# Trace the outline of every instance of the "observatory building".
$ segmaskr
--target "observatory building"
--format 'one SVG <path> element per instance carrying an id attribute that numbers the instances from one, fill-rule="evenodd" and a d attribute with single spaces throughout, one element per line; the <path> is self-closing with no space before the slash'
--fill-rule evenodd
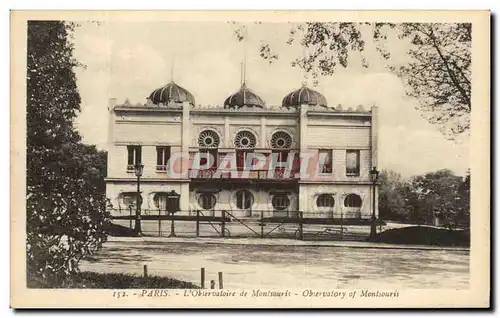
<path id="1" fill-rule="evenodd" d="M 206 216 L 215 216 L 223 210 L 238 218 L 281 217 L 296 217 L 300 212 L 304 218 L 333 219 L 338 218 L 368 220 L 372 217 L 373 193 L 377 193 L 370 172 L 377 164 L 377 107 L 366 108 L 360 105 L 355 109 L 343 109 L 341 105 L 331 106 L 322 94 L 304 84 L 284 96 L 281 105 L 266 105 L 265 101 L 244 82 L 238 90 L 221 97 L 222 106 L 196 105 L 194 95 L 175 81 L 151 91 L 146 103 L 134 104 L 127 101 L 119 105 L 114 98 L 109 101 L 109 126 L 108 169 L 106 190 L 113 207 L 112 216 L 126 216 L 136 209 L 137 188 L 136 165 L 144 165 L 140 178 L 141 208 L 144 215 L 161 214 L 166 210 L 168 194 L 173 190 L 179 195 L 180 208 L 179 215 L 193 215 L 199 211 Z"/>

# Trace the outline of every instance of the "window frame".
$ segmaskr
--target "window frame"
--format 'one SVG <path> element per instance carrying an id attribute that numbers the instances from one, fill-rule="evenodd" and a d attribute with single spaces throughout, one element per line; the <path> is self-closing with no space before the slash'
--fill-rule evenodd
<path id="1" fill-rule="evenodd" d="M 247 158 L 249 154 L 250 153 L 254 153 L 254 149 L 250 148 L 251 149 L 236 149 L 235 156 L 236 154 L 236 170 L 240 171 L 245 170 L 251 170 L 251 169 L 253 165 L 253 160 L 249 163 L 247 162 Z"/>
<path id="2" fill-rule="evenodd" d="M 198 204 L 202 210 L 207 211 L 213 211 L 217 203 L 217 198 L 213 193 L 207 192 L 203 192 L 199 194 L 198 199 Z M 206 199 L 209 198 L 210 204 L 211 202 L 210 207 L 206 208 L 208 207 L 204 204 L 207 202 Z"/>
<path id="3" fill-rule="evenodd" d="M 171 155 L 171 147 L 169 146 L 157 146 L 156 149 L 157 154 L 156 171 L 159 172 L 166 172 L 168 169 L 168 163 L 170 159 Z"/>
<path id="4" fill-rule="evenodd" d="M 316 203 L 317 208 L 322 209 L 333 209 L 335 206 L 335 199 L 333 194 L 323 193 L 317 196 Z M 323 205 L 325 204 L 327 199 L 332 200 L 330 201 L 334 204 L 331 205 L 327 205 L 329 204 Z M 322 203 L 322 205 L 318 204 L 321 203 Z"/>
<path id="5" fill-rule="evenodd" d="M 156 208 L 157 209 L 161 211 L 167 211 L 168 201 L 167 203 L 168 197 L 168 193 L 166 192 L 156 192 L 153 197 L 153 203 Z M 162 209 L 160 205 L 160 199 L 163 199 L 164 201 L 164 208 Z"/>
<path id="6" fill-rule="evenodd" d="M 344 199 L 344 207 L 354 209 L 359 209 L 362 207 L 363 201 L 363 200 L 359 194 L 353 193 L 349 193 L 351 194 L 346 195 Z M 356 206 L 352 205 L 354 198 L 356 198 L 356 200 L 359 200 L 359 206 Z M 348 206 L 348 202 L 350 203 Z"/>
<path id="7" fill-rule="evenodd" d="M 273 208 L 274 211 L 287 211 L 290 207 L 291 205 L 291 201 L 290 196 L 284 193 L 277 193 L 273 195 L 271 199 L 271 204 Z M 285 204 L 278 205 L 276 204 L 275 206 L 275 201 L 276 199 L 280 199 L 284 201 L 282 202 L 286 202 L 286 206 Z"/>
<path id="8" fill-rule="evenodd" d="M 360 150 L 349 149 L 347 150 L 346 151 L 346 176 L 353 177 L 361 176 L 360 175 Z M 355 154 L 356 156 L 356 166 L 354 170 L 349 169 L 348 164 L 348 160 L 349 154 Z"/>
<path id="9" fill-rule="evenodd" d="M 248 190 L 244 189 L 236 191 L 235 196 L 235 204 L 238 209 L 243 210 L 251 210 L 255 202 L 255 198 L 252 192 Z M 250 199 L 249 203 L 250 202 L 249 206 L 245 208 L 244 202 L 248 202 L 248 201 L 244 199 Z M 244 196 L 241 197 L 241 199 L 238 198 L 239 194 L 248 194 L 248 197 Z M 239 205 L 239 201 L 241 201 L 241 208 Z"/>
<path id="10" fill-rule="evenodd" d="M 121 192 L 119 195 L 119 204 L 120 210 L 125 210 L 129 211 L 130 210 L 135 211 L 137 208 L 137 192 L 132 192 L 128 191 L 130 192 Z M 142 194 L 141 193 L 139 201 L 143 202 Z M 129 199 L 131 204 L 126 204 Z"/>
<path id="11" fill-rule="evenodd" d="M 220 160 L 218 150 L 218 148 L 201 148 L 203 149 L 199 149 L 200 159 L 199 166 L 201 166 L 205 164 L 206 163 L 202 163 L 202 160 L 206 160 L 207 159 L 203 157 L 202 159 L 201 155 L 203 153 L 210 153 L 214 157 L 214 161 L 211 167 L 209 167 L 206 169 L 203 170 L 213 170 L 217 169 Z"/>
<path id="12" fill-rule="evenodd" d="M 331 175 L 333 172 L 333 150 L 331 149 L 318 149 L 317 154 L 318 152 L 318 168 L 319 174 L 324 175 Z M 327 163 L 329 164 L 326 164 L 320 165 L 319 158 L 322 153 L 327 153 L 327 158 L 329 159 Z"/>
<path id="13" fill-rule="evenodd" d="M 134 172 L 135 170 L 135 166 L 142 163 L 142 146 L 140 145 L 127 145 L 127 171 L 130 172 Z"/>

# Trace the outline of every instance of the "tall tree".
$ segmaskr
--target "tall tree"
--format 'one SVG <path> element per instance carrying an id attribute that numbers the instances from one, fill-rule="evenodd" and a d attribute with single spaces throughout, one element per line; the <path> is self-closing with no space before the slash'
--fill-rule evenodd
<path id="1" fill-rule="evenodd" d="M 366 43 L 373 44 L 387 62 L 388 67 L 404 80 L 407 95 L 416 98 L 420 109 L 431 123 L 437 124 L 445 135 L 452 138 L 457 134 L 469 131 L 470 125 L 471 97 L 471 23 L 361 23 L 339 22 L 310 22 L 291 27 L 290 36 L 286 41 L 290 46 L 297 43 L 304 48 L 304 54 L 291 61 L 292 66 L 301 68 L 315 77 L 321 75 L 326 76 L 334 74 L 338 67 L 345 68 L 358 57 L 362 66 L 369 67 L 370 62 L 365 53 Z M 409 43 L 407 54 L 408 60 L 402 65 L 396 64 L 391 57 L 388 41 L 394 41 L 395 35 L 404 43 Z M 262 43 L 259 49 L 261 57 L 271 63 L 280 57 L 268 43 Z M 246 33 L 241 31 L 246 26 L 241 26 L 234 31 L 237 38 L 240 42 Z"/>
<path id="2" fill-rule="evenodd" d="M 401 174 L 398 173 L 391 170 L 382 170 L 379 176 L 379 209 L 381 218 L 385 220 L 405 220 L 408 215 L 404 193 L 404 190 L 407 183 L 402 178 Z"/>
<path id="3" fill-rule="evenodd" d="M 70 38 L 75 25 L 59 21 L 28 21 L 27 76 L 27 252 L 28 278 L 62 278 L 78 270 L 78 260 L 99 248 L 106 237 L 104 230 L 108 220 L 104 187 L 105 153 L 98 152 L 95 147 L 83 145 L 80 137 L 72 124 L 80 109 L 80 97 L 77 87 L 74 68 L 82 66 L 73 58 L 73 46 Z"/>
<path id="4" fill-rule="evenodd" d="M 415 177 L 412 182 L 412 190 L 418 200 L 418 204 L 417 208 L 419 212 L 420 217 L 429 223 L 432 223 L 432 219 L 437 216 L 444 220 L 449 227 L 455 227 L 457 224 L 457 217 L 462 209 L 462 198 L 460 194 L 460 188 L 463 182 L 461 177 L 455 176 L 453 172 L 447 169 L 443 169 L 438 171 Z"/>

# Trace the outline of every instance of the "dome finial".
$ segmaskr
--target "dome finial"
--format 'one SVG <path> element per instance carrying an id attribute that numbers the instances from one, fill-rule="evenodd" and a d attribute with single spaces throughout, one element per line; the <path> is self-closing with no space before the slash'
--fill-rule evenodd
<path id="1" fill-rule="evenodd" d="M 306 61 L 306 47 L 304 46 L 302 51 L 303 65 L 303 72 L 302 76 L 303 78 L 302 83 L 302 87 L 306 87 L 307 85 L 307 74 L 305 65 Z"/>
<path id="2" fill-rule="evenodd" d="M 174 82 L 174 68 L 175 58 L 172 58 L 171 64 L 170 77 L 170 81 L 173 82 Z"/>
<path id="3" fill-rule="evenodd" d="M 244 66 L 243 62 L 240 62 L 240 86 L 243 87 L 244 83 L 244 74 L 243 76 L 244 70 L 243 71 L 244 67 Z"/>
<path id="4" fill-rule="evenodd" d="M 246 67 L 247 62 L 246 51 L 246 47 L 245 50 L 244 56 L 243 73 L 243 86 L 246 82 Z"/>

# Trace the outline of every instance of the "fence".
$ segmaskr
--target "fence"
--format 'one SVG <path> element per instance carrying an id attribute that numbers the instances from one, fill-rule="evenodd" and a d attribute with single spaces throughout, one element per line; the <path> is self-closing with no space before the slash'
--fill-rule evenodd
<path id="1" fill-rule="evenodd" d="M 307 240 L 363 240 L 368 237 L 372 222 L 371 218 L 362 218 L 359 213 L 354 212 L 337 215 L 327 212 L 277 211 L 262 210 L 250 211 L 214 210 L 205 211 L 201 210 L 187 211 L 182 211 L 173 215 L 163 210 L 151 210 L 147 209 L 141 211 L 141 225 L 143 234 L 153 236 L 211 237 L 247 237 L 270 238 L 289 238 Z M 133 228 L 135 221 L 135 213 L 122 213 L 117 216 L 115 210 L 114 222 L 122 226 Z M 384 222 L 376 219 L 376 224 L 380 229 Z"/>

